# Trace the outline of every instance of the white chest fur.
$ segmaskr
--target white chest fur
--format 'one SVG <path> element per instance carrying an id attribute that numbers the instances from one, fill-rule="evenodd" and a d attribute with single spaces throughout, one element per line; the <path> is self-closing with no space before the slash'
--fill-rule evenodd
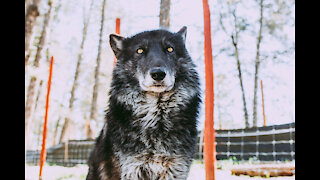
<path id="1" fill-rule="evenodd" d="M 188 174 L 189 168 L 189 164 L 188 160 L 181 156 L 172 156 L 161 154 L 152 154 L 154 155 L 146 154 L 141 154 L 133 156 L 126 156 L 124 155 L 120 156 L 121 179 L 126 180 L 136 180 L 147 179 L 154 180 L 158 179 L 165 180 L 185 180 Z"/>

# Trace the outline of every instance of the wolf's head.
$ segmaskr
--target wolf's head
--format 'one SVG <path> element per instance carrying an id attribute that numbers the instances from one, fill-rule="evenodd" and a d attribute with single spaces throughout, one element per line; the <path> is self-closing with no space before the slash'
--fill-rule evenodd
<path id="1" fill-rule="evenodd" d="M 165 30 L 146 31 L 128 38 L 126 38 L 113 34 L 110 35 L 110 45 L 118 61 L 114 73 L 114 77 L 125 81 L 126 87 L 130 86 L 139 85 L 140 89 L 144 91 L 160 93 L 168 91 L 174 88 L 177 79 L 177 75 L 183 73 L 182 66 L 189 64 L 191 60 L 185 47 L 185 43 L 187 28 L 183 27 L 176 34 Z"/>

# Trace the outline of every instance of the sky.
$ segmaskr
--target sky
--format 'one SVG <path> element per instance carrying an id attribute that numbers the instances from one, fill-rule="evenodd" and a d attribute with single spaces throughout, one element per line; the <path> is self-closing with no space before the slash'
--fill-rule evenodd
<path id="1" fill-rule="evenodd" d="M 61 9 L 57 15 L 58 21 L 52 21 L 52 30 L 48 34 L 48 39 L 50 50 L 50 54 L 55 56 L 56 61 L 54 67 L 51 94 L 51 109 L 49 115 L 52 127 L 59 117 L 70 113 L 66 110 L 68 106 L 75 69 L 78 51 L 80 46 L 82 30 L 83 10 L 87 13 L 90 5 L 90 0 L 63 0 Z M 242 100 L 235 58 L 229 55 L 232 50 L 230 39 L 219 27 L 218 15 L 220 11 L 219 0 L 209 1 L 211 16 L 211 22 L 213 57 L 213 67 L 215 79 L 215 94 L 225 94 L 225 97 L 215 97 L 215 107 L 214 111 L 215 129 L 219 128 L 219 122 L 223 129 L 240 128 L 244 127 Z M 105 15 L 105 24 L 102 48 L 101 76 L 98 101 L 99 121 L 94 125 L 98 131 L 102 127 L 104 112 L 107 106 L 108 92 L 111 78 L 113 54 L 108 43 L 108 35 L 115 32 L 115 18 L 121 18 L 121 35 L 127 37 L 146 30 L 158 29 L 159 23 L 159 16 L 160 0 L 145 1 L 127 0 L 107 0 Z M 295 62 L 294 53 L 286 57 L 281 57 L 285 63 L 276 63 L 270 60 L 263 61 L 261 65 L 260 77 L 263 81 L 266 117 L 268 125 L 288 123 L 296 121 L 294 109 L 295 105 L 295 81 Z M 203 41 L 203 20 L 202 1 L 182 0 L 172 0 L 170 16 L 170 31 L 177 32 L 182 26 L 188 26 L 186 44 L 190 55 L 195 63 L 201 79 L 201 88 L 204 93 L 205 85 L 204 80 L 205 76 L 204 72 Z M 83 128 L 82 124 L 84 116 L 89 117 L 89 106 L 91 98 L 93 83 L 93 75 L 97 53 L 100 16 L 101 0 L 95 0 L 94 6 L 90 21 L 87 40 L 84 49 L 84 58 L 80 68 L 79 87 L 76 93 L 75 109 L 72 115 L 76 127 Z M 253 81 L 256 34 L 249 32 L 242 35 L 240 39 L 240 55 L 243 65 L 244 82 L 250 119 L 252 118 Z M 283 45 L 271 36 L 265 36 L 261 47 L 265 52 L 284 48 Z M 252 21 L 256 21 L 257 17 L 254 1 L 248 1 L 245 7 L 239 7 L 239 13 L 247 17 Z M 258 126 L 263 126 L 260 84 L 258 90 Z M 289 42 L 294 42 L 294 26 L 283 28 L 281 33 L 286 34 Z M 48 63 L 43 60 L 41 64 L 41 77 L 46 81 L 48 68 Z M 204 107 L 202 103 L 200 111 L 198 130 L 202 129 L 204 125 Z M 43 110 L 38 110 L 37 118 L 42 119 L 44 113 Z M 45 0 L 43 1 L 41 12 L 46 12 Z M 81 133 L 75 133 L 73 138 L 81 138 Z M 226 52 L 220 53 L 221 48 L 227 48 Z M 226 21 L 225 28 L 230 29 L 230 25 Z M 28 80 L 28 74 L 34 72 L 30 69 L 26 76 Z M 252 32 L 257 26 L 252 26 Z M 38 18 L 38 24 L 42 20 Z M 40 28 L 34 31 L 39 32 Z"/>

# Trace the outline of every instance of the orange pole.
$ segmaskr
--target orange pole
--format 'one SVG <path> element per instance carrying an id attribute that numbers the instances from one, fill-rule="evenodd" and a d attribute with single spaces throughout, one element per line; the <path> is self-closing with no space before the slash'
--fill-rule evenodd
<path id="1" fill-rule="evenodd" d="M 39 180 L 43 179 L 42 178 L 42 171 L 44 163 L 46 159 L 46 154 L 45 143 L 46 145 L 47 128 L 48 113 L 49 105 L 49 100 L 51 85 L 52 72 L 53 64 L 54 59 L 53 56 L 51 58 L 49 74 L 48 82 L 47 93 L 46 100 L 46 104 L 45 119 L 43 127 L 43 133 L 42 146 L 40 156 L 40 165 Z"/>
<path id="2" fill-rule="evenodd" d="M 115 33 L 120 35 L 120 18 L 116 18 L 116 28 Z M 114 59 L 113 65 L 115 66 L 116 62 L 116 61 L 117 60 L 115 56 Z"/>
<path id="3" fill-rule="evenodd" d="M 215 153 L 215 140 L 214 121 L 213 117 L 214 103 L 214 91 L 213 84 L 214 86 L 213 68 L 213 63 L 212 65 L 213 58 L 212 56 L 211 37 L 210 12 L 208 2 L 207 0 L 203 0 L 204 25 L 204 42 L 205 64 L 205 82 L 206 86 L 205 91 L 205 117 L 204 140 L 204 154 L 205 168 L 206 180 L 215 180 L 215 162 L 216 158 Z"/>
<path id="4" fill-rule="evenodd" d="M 116 18 L 116 33 L 119 34 L 120 34 L 120 18 Z"/>
<path id="5" fill-rule="evenodd" d="M 262 101 L 263 114 L 263 118 L 264 122 L 263 120 L 263 126 L 266 126 L 266 119 L 265 115 L 264 102 L 263 86 L 262 79 L 261 81 L 261 87 Z"/>

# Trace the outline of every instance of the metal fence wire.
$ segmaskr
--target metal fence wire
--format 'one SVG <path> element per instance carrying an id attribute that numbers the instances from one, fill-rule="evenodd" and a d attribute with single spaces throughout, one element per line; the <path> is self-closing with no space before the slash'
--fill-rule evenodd
<path id="1" fill-rule="evenodd" d="M 249 160 L 249 158 L 255 158 L 262 161 L 291 161 L 295 160 L 295 123 L 290 123 L 288 124 L 276 125 L 246 129 L 224 130 L 217 130 L 216 137 L 216 144 L 217 156 L 216 154 L 218 160 L 227 159 L 231 157 L 235 157 L 239 160 Z"/>
<path id="2" fill-rule="evenodd" d="M 238 160 L 248 160 L 252 158 L 259 161 L 291 161 L 295 160 L 295 123 L 288 123 L 290 124 L 275 125 L 262 127 L 243 129 L 221 130 L 216 130 L 216 160 L 223 160 L 232 158 L 236 158 Z M 57 165 L 70 167 L 79 164 L 86 164 L 94 145 L 94 140 L 69 140 L 69 141 L 53 146 L 47 149 L 46 162 L 50 165 Z M 26 163 L 30 165 L 39 165 L 39 160 L 40 150 L 26 150 Z M 198 138 L 197 152 L 195 155 L 194 159 L 199 160 L 203 160 L 203 131 L 199 131 Z"/>
<path id="3" fill-rule="evenodd" d="M 62 143 L 49 148 L 47 150 L 46 162 L 50 165 L 58 165 L 63 166 L 70 167 L 74 166 L 78 164 L 87 164 L 90 154 L 94 146 L 95 141 L 93 140 L 70 140 Z M 26 163 L 30 165 L 39 165 L 39 162 L 40 150 L 27 150 L 26 155 Z"/>

